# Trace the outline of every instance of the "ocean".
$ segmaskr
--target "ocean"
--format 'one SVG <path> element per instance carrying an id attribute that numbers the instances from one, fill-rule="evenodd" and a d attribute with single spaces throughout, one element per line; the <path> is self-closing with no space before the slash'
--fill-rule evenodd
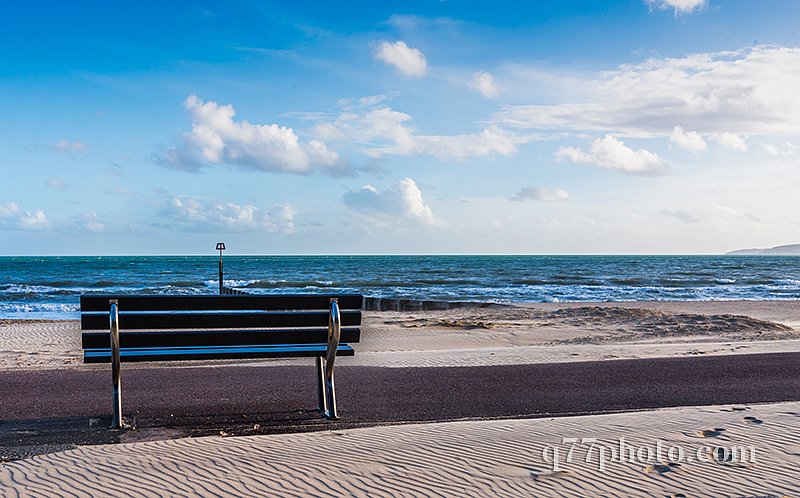
<path id="1" fill-rule="evenodd" d="M 371 297 L 448 301 L 472 301 L 501 303 L 660 300 L 800 300 L 800 257 L 784 256 L 231 256 L 224 258 L 224 285 L 250 293 L 313 293 L 358 292 Z M 0 257 L 0 318 L 75 319 L 79 313 L 79 296 L 84 293 L 213 294 L 218 292 L 218 256 L 96 256 L 92 257 Z"/>

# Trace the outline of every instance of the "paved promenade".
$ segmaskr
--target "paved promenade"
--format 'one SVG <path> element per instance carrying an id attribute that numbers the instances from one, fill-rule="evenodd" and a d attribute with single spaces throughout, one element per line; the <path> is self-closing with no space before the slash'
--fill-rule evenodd
<path id="1" fill-rule="evenodd" d="M 337 367 L 336 376 L 340 420 L 334 423 L 320 418 L 316 412 L 316 385 L 314 365 L 281 367 L 222 366 L 179 368 L 157 368 L 126 365 L 123 369 L 123 414 L 141 430 L 127 432 L 133 439 L 167 431 L 173 436 L 225 433 L 238 434 L 289 432 L 408 422 L 453 420 L 468 418 L 543 417 L 681 406 L 755 403 L 800 400 L 800 353 L 692 357 L 508 366 L 424 368 Z M 121 433 L 104 429 L 111 414 L 111 382 L 109 369 L 88 368 L 71 370 L 7 371 L 0 373 L 0 447 L 13 454 L 11 447 L 117 441 Z"/>

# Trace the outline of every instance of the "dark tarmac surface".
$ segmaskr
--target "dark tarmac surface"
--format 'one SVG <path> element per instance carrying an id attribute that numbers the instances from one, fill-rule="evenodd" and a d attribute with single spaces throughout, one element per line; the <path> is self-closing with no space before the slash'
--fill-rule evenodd
<path id="1" fill-rule="evenodd" d="M 800 400 L 800 353 L 777 353 L 505 366 L 425 368 L 337 367 L 336 374 L 339 421 L 323 420 L 316 411 L 316 378 L 312 359 L 307 366 L 226 366 L 162 368 L 123 365 L 123 415 L 137 430 L 111 431 L 111 369 L 0 371 L 0 462 L 82 445 L 217 434 L 246 435 L 348 428 L 389 424 L 469 419 L 546 417 L 697 405 L 742 404 Z"/>

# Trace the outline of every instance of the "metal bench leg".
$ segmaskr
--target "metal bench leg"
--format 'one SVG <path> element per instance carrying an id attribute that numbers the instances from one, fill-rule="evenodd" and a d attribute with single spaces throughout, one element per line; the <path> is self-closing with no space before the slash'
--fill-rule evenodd
<path id="1" fill-rule="evenodd" d="M 326 382 L 327 402 L 328 408 L 326 412 L 326 417 L 333 420 L 338 419 L 336 402 L 335 395 L 334 378 L 333 373 L 333 364 L 331 363 L 330 373 L 326 371 Z"/>
<path id="2" fill-rule="evenodd" d="M 113 413 L 112 428 L 119 429 L 123 428 L 122 415 L 121 388 L 121 370 L 120 347 L 119 331 L 118 310 L 118 300 L 110 300 L 110 311 L 109 315 L 110 321 L 111 350 L 112 356 L 111 360 L 112 372 L 113 396 Z"/>
<path id="3" fill-rule="evenodd" d="M 327 410 L 327 397 L 325 385 L 326 385 L 325 376 L 325 371 L 322 357 L 316 357 L 316 362 L 318 382 L 318 396 L 319 412 L 324 416 L 326 416 Z"/>
<path id="4" fill-rule="evenodd" d="M 328 419 L 338 419 L 335 395 L 334 376 L 334 364 L 341 333 L 341 317 L 337 299 L 332 297 L 329 318 L 328 344 L 324 372 L 325 379 L 326 409 L 323 413 Z"/>

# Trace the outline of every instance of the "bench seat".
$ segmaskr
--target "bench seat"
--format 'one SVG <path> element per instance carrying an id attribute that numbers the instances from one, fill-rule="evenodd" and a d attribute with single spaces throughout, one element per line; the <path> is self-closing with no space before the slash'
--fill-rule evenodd
<path id="1" fill-rule="evenodd" d="M 328 332 L 327 328 L 265 329 L 236 329 L 220 330 L 216 329 L 190 330 L 173 330 L 121 331 L 120 336 L 120 348 L 167 346 L 187 346 L 263 345 L 276 344 L 310 344 L 315 343 L 326 344 Z M 82 333 L 82 349 L 99 349 L 111 347 L 109 332 L 91 332 Z M 360 327 L 341 327 L 340 343 L 360 342 Z"/>
<path id="2" fill-rule="evenodd" d="M 273 345 L 240 345 L 192 347 L 126 348 L 120 348 L 120 357 L 122 362 L 133 362 L 183 360 L 242 359 L 286 357 L 324 357 L 327 353 L 327 346 L 318 344 L 275 344 Z M 109 363 L 113 360 L 111 348 L 93 348 L 84 350 L 84 363 Z M 339 344 L 336 351 L 336 356 L 353 356 L 355 353 L 352 347 L 346 344 Z"/>

